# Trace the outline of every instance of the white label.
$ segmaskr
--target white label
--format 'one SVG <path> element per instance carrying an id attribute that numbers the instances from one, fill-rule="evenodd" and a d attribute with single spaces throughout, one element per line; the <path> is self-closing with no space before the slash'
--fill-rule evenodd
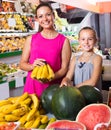
<path id="1" fill-rule="evenodd" d="M 8 21 L 8 25 L 12 27 L 15 26 L 16 26 L 16 22 L 14 18 L 9 18 Z"/>

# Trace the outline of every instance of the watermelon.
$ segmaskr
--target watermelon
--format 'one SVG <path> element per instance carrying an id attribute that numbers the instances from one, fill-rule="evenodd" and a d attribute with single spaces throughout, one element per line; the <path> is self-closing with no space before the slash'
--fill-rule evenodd
<path id="1" fill-rule="evenodd" d="M 61 88 L 60 88 L 56 90 L 52 98 L 52 111 L 55 117 L 60 120 L 63 119 L 71 120 L 75 120 L 77 114 L 86 104 L 85 105 L 85 100 L 83 96 L 79 90 L 75 87 L 66 86 Z"/>
<path id="2" fill-rule="evenodd" d="M 82 109 L 80 111 L 77 115 L 76 120 L 77 121 L 82 123 L 86 126 L 87 130 L 94 130 L 95 125 L 99 123 L 109 123 L 111 118 L 111 111 L 110 107 L 105 104 L 100 103 L 96 104 L 98 103 L 93 103 L 95 104 L 91 104 L 86 106 Z"/>
<path id="3" fill-rule="evenodd" d="M 86 130 L 85 124 L 84 126 L 82 123 L 74 121 L 66 120 L 59 120 L 57 121 L 56 121 L 48 125 L 45 129 L 46 130 L 53 130 L 51 129 L 58 130 Z"/>
<path id="4" fill-rule="evenodd" d="M 44 109 L 47 113 L 50 112 L 48 113 L 52 113 L 51 105 L 52 97 L 55 91 L 59 88 L 59 84 L 54 84 L 52 85 L 51 85 L 47 88 L 46 88 L 42 94 L 41 98 L 41 102 Z"/>
<path id="5" fill-rule="evenodd" d="M 86 101 L 86 105 L 93 103 L 103 103 L 103 96 L 99 89 L 96 88 L 92 86 L 88 85 L 83 85 L 85 86 L 81 86 L 79 89 L 83 95 Z"/>

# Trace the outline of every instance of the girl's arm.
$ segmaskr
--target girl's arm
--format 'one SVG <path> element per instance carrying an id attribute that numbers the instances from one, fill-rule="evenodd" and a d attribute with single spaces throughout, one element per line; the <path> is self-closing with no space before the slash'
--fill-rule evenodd
<path id="1" fill-rule="evenodd" d="M 85 81 L 82 83 L 77 85 L 77 87 L 79 87 L 83 85 L 87 85 L 96 86 L 97 83 L 102 73 L 102 57 L 98 55 L 94 58 L 93 62 L 94 68 L 90 79 Z"/>
<path id="2" fill-rule="evenodd" d="M 76 57 L 73 57 L 70 63 L 69 69 L 66 75 L 63 79 L 61 83 L 60 87 L 65 86 L 71 86 L 72 84 L 71 80 L 72 80 L 74 73 L 75 63 Z"/>

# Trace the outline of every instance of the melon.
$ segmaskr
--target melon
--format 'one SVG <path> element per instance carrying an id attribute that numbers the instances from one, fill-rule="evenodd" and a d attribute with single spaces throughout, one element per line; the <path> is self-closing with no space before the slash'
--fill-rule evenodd
<path id="1" fill-rule="evenodd" d="M 76 117 L 78 112 L 86 105 L 85 102 L 85 100 L 83 96 L 79 90 L 75 87 L 68 86 L 64 86 L 64 87 L 57 89 L 54 94 L 52 98 L 52 111 L 55 117 L 60 120 L 64 119 L 71 120 L 75 120 Z"/>
<path id="2" fill-rule="evenodd" d="M 59 84 L 52 84 L 54 85 L 49 85 L 48 88 L 46 88 L 42 94 L 41 98 L 41 102 L 43 107 L 47 113 L 52 113 L 51 105 L 52 99 L 52 97 L 55 91 L 59 88 Z"/>
<path id="3" fill-rule="evenodd" d="M 99 89 L 96 88 L 92 86 L 88 85 L 83 85 L 85 86 L 81 86 L 79 89 L 83 95 L 86 101 L 86 103 L 87 105 L 93 103 L 103 103 L 103 96 Z"/>
<path id="4" fill-rule="evenodd" d="M 98 104 L 94 103 L 95 104 L 91 104 L 86 106 L 82 109 L 80 111 L 77 115 L 76 120 L 77 121 L 82 123 L 86 126 L 87 130 L 94 130 L 95 125 L 99 123 L 109 123 L 111 118 L 111 111 L 110 107 L 105 104 L 99 103 Z"/>
<path id="5" fill-rule="evenodd" d="M 46 130 L 53 130 L 51 129 L 58 130 L 86 130 L 85 124 L 84 126 L 82 123 L 76 121 L 64 120 L 59 120 L 57 121 L 56 121 L 48 125 L 45 129 Z"/>

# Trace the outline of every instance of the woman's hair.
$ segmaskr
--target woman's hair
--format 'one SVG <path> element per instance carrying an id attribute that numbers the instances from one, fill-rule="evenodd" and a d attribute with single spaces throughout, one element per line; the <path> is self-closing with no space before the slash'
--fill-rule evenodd
<path id="1" fill-rule="evenodd" d="M 83 27 L 79 32 L 78 34 L 79 38 L 80 36 L 81 31 L 86 30 L 91 30 L 93 33 L 95 39 L 97 39 L 97 33 L 96 32 L 92 27 L 86 26 L 87 27 Z"/>
<path id="2" fill-rule="evenodd" d="M 37 16 L 37 12 L 39 8 L 44 7 L 48 7 L 51 11 L 52 13 L 53 11 L 53 9 L 50 4 L 45 2 L 41 2 L 36 8 L 35 13 L 36 11 L 36 18 Z M 39 24 L 39 27 L 38 32 L 41 32 L 43 29 Z"/>

